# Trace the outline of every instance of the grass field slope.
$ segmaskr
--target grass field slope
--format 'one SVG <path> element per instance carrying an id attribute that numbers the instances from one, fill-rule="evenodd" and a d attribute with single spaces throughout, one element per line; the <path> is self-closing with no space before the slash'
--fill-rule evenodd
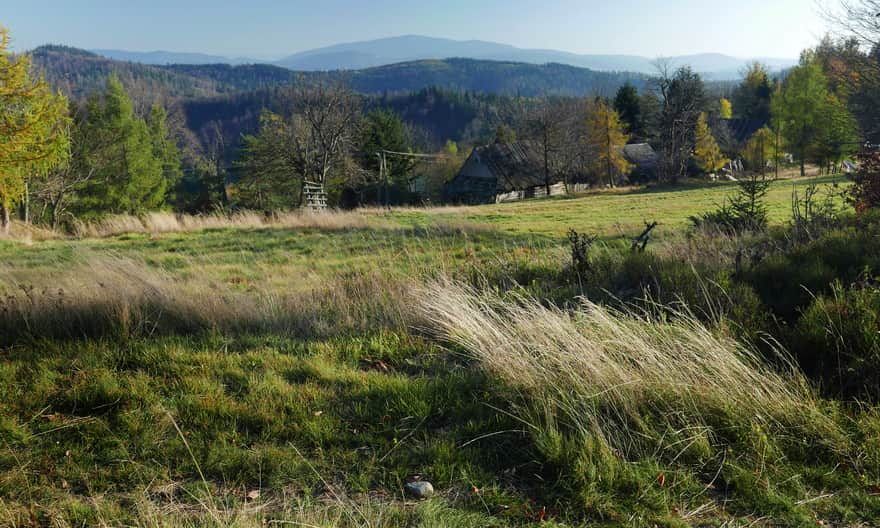
<path id="1" fill-rule="evenodd" d="M 835 205 L 833 222 L 792 218 L 792 193 L 812 184 L 834 200 L 843 183 L 819 177 L 776 182 L 766 197 L 771 226 L 766 231 L 734 232 L 694 228 L 687 219 L 721 205 L 734 187 L 721 183 L 602 191 L 570 198 L 482 206 L 264 215 L 243 212 L 230 215 L 113 217 L 79 226 L 75 235 L 62 235 L 13 226 L 13 238 L 0 241 L 0 526 L 186 526 L 508 527 L 531 526 L 875 526 L 880 514 L 880 410 L 875 406 L 880 352 L 877 330 L 880 229 L 876 220 Z M 660 222 L 645 250 L 632 249 L 632 240 L 652 221 Z M 428 481 L 435 490 L 429 497 L 413 496 L 411 483 Z M 585 247 L 572 247 L 570 230 L 587 235 Z"/>

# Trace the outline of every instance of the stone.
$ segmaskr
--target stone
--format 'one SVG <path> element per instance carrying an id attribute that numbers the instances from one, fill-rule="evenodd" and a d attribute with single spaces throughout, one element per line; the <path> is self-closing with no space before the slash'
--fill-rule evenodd
<path id="1" fill-rule="evenodd" d="M 434 489 L 432 484 L 427 481 L 413 481 L 405 484 L 404 488 L 407 493 L 413 497 L 419 499 L 427 499 L 434 495 Z"/>

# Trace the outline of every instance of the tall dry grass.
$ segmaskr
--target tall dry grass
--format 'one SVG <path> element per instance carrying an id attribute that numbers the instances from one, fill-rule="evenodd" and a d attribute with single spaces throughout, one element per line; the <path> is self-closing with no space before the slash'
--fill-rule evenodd
<path id="1" fill-rule="evenodd" d="M 780 352 L 775 367 L 734 339 L 712 331 L 687 313 L 681 312 L 661 321 L 646 313 L 626 313 L 583 301 L 578 311 L 567 312 L 524 297 L 481 292 L 457 283 L 441 282 L 419 289 L 420 306 L 427 329 L 471 354 L 486 370 L 522 393 L 526 403 L 516 409 L 517 416 L 546 438 L 560 433 L 549 429 L 563 428 L 584 441 L 598 439 L 606 448 L 632 460 L 699 441 L 711 441 L 716 432 L 711 425 L 723 420 L 749 429 L 754 426 L 768 428 L 819 419 L 813 392 L 797 369 Z"/>
<path id="2" fill-rule="evenodd" d="M 34 521 L 33 511 L 5 503 L 0 496 L 0 526 L 18 528 L 47 525 L 56 528 L 69 528 L 85 526 L 95 526 L 103 528 L 126 526 L 134 528 L 259 528 L 267 526 L 294 526 L 318 528 L 380 528 L 409 525 L 400 520 L 405 516 L 400 504 L 393 505 L 368 498 L 356 500 L 345 497 L 323 500 L 304 500 L 302 496 L 293 494 L 228 506 L 199 499 L 199 504 L 172 502 L 161 503 L 153 501 L 146 492 L 141 496 L 125 496 L 128 511 L 122 513 L 118 505 L 104 497 L 95 497 L 88 501 L 78 502 L 72 499 L 61 502 L 51 516 L 51 524 L 41 524 Z M 69 510 L 82 512 L 87 509 L 95 512 L 87 522 L 77 518 Z"/>
<path id="3" fill-rule="evenodd" d="M 201 276 L 179 278 L 134 259 L 100 255 L 95 256 L 35 285 L 27 270 L 0 267 L 0 344 L 12 344 L 26 337 L 67 338 L 110 336 L 140 336 L 215 329 L 228 331 L 263 330 L 308 337 L 335 335 L 384 327 L 404 328 L 401 308 L 409 287 L 407 282 L 393 280 L 377 271 L 344 277 L 331 277 L 317 282 L 304 289 L 288 292 L 266 287 L 254 287 L 247 291 L 235 290 L 224 282 Z"/>
<path id="4" fill-rule="evenodd" d="M 8 234 L 0 233 L 0 241 L 9 240 L 30 245 L 35 242 L 58 239 L 64 237 L 60 233 L 38 226 L 14 220 L 10 225 Z"/>
<path id="5" fill-rule="evenodd" d="M 299 211 L 280 212 L 272 215 L 266 215 L 251 211 L 242 211 L 230 213 L 219 212 L 205 215 L 190 215 L 165 212 L 152 212 L 141 216 L 117 215 L 89 222 L 79 222 L 74 227 L 74 235 L 81 238 L 98 238 L 129 234 L 154 234 L 178 232 L 190 232 L 211 229 L 229 228 L 237 229 L 287 228 L 333 230 L 358 229 L 374 226 L 381 227 L 386 225 L 379 219 L 371 218 L 357 212 L 340 211 L 334 210 L 323 212 L 303 210 Z"/>

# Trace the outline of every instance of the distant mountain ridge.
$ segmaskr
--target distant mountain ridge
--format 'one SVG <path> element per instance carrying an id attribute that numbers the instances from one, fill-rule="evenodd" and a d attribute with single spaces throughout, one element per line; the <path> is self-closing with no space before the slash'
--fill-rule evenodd
<path id="1" fill-rule="evenodd" d="M 208 64 L 223 63 L 236 65 L 253 63 L 272 64 L 296 71 L 360 70 L 405 62 L 459 58 L 513 62 L 540 65 L 554 63 L 607 72 L 611 71 L 650 74 L 656 73 L 655 59 L 643 56 L 615 54 L 580 54 L 548 49 L 524 49 L 509 45 L 477 40 L 464 41 L 413 35 L 408 35 L 358 42 L 344 43 L 295 53 L 276 61 L 261 61 L 242 58 L 236 59 L 196 53 L 154 52 L 131 52 L 116 50 L 93 50 L 98 54 L 114 59 L 155 65 L 176 64 Z M 757 60 L 764 63 L 772 70 L 786 69 L 796 64 L 796 59 L 760 57 L 754 58 L 739 58 L 716 53 L 702 53 L 668 58 L 673 66 L 688 65 L 711 80 L 730 80 L 738 78 L 741 72 L 750 62 Z"/>
<path id="2" fill-rule="evenodd" d="M 199 53 L 176 52 L 159 50 L 155 51 L 143 52 L 108 49 L 94 49 L 89 51 L 100 56 L 114 60 L 161 66 L 175 64 L 197 65 L 204 64 L 228 64 L 232 65 L 265 63 L 268 61 L 260 61 L 255 59 L 241 58 L 231 58 L 223 56 Z"/>
<path id="3" fill-rule="evenodd" d="M 274 65 L 256 64 L 149 65 L 106 58 L 91 52 L 62 46 L 44 46 L 33 51 L 34 61 L 52 84 L 67 94 L 78 98 L 103 88 L 110 73 L 117 75 L 127 88 L 151 100 L 177 98 L 201 98 L 236 93 L 278 88 L 298 84 L 344 81 L 354 90 L 364 94 L 409 93 L 432 87 L 456 91 L 525 96 L 556 95 L 584 96 L 589 95 L 611 96 L 627 80 L 640 88 L 648 80 L 645 75 L 622 72 L 603 72 L 560 64 L 530 64 L 518 62 L 465 59 L 420 60 L 348 71 L 294 71 Z"/>

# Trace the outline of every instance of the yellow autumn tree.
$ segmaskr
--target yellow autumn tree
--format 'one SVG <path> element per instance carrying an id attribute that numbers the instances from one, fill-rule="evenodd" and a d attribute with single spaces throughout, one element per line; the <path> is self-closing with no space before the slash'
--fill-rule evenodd
<path id="1" fill-rule="evenodd" d="M 585 139 L 588 149 L 592 155 L 594 170 L 603 176 L 610 186 L 614 186 L 618 176 L 626 174 L 631 170 L 632 166 L 625 158 L 623 148 L 631 137 L 624 132 L 625 128 L 620 119 L 619 114 L 615 111 L 603 100 L 599 99 L 589 106 L 587 120 L 587 133 Z"/>
<path id="2" fill-rule="evenodd" d="M 695 137 L 695 145 L 694 156 L 700 169 L 707 173 L 713 173 L 722 168 L 728 161 L 723 155 L 712 133 L 708 123 L 708 119 L 705 113 L 701 113 L 696 126 Z"/>
<path id="3" fill-rule="evenodd" d="M 731 119 L 733 116 L 733 112 L 732 105 L 731 101 L 726 98 L 721 98 L 719 102 L 719 114 L 722 119 Z"/>
<path id="4" fill-rule="evenodd" d="M 14 55 L 9 49 L 10 37 L 7 29 L 0 27 L 0 231 L 8 233 L 12 208 L 24 195 L 28 177 L 62 164 L 67 159 L 69 148 L 68 132 L 67 101 L 62 95 L 53 93 L 42 78 L 31 78 L 31 60 L 29 55 Z"/>
<path id="5" fill-rule="evenodd" d="M 765 175 L 768 162 L 774 159 L 774 134 L 769 128 L 763 127 L 753 134 L 747 143 L 742 153 L 749 169 L 757 173 L 759 172 L 763 175 Z"/>

